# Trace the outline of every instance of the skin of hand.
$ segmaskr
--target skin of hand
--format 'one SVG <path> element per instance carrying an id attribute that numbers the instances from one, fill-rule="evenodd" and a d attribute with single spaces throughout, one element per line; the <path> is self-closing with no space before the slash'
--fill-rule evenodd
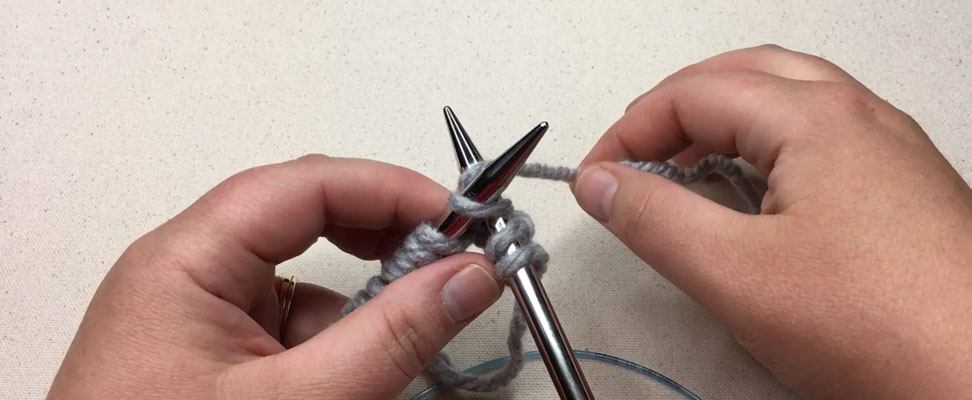
<path id="1" fill-rule="evenodd" d="M 374 299 L 339 321 L 340 309 L 348 299 L 321 287 L 299 283 L 281 344 L 278 297 L 274 266 L 303 252 L 321 236 L 353 255 L 373 260 L 418 222 L 438 218 L 444 212 L 448 190 L 410 170 L 372 161 L 308 156 L 296 160 L 248 170 L 226 180 L 176 217 L 133 243 L 113 266 L 98 289 L 49 392 L 48 399 L 165 398 L 194 399 L 318 399 L 322 398 L 387 399 L 397 395 L 462 328 L 499 297 L 502 289 L 487 258 L 476 254 L 460 254 L 435 262 L 392 283 Z"/>
<path id="2" fill-rule="evenodd" d="M 811 399 L 888 399 L 965 397 L 972 382 L 972 230 L 972 192 L 913 119 L 881 99 L 841 69 L 820 58 L 770 45 L 725 53 L 680 70 L 631 103 L 621 118 L 604 134 L 584 160 L 573 190 L 580 205 L 656 270 L 728 324 L 736 339 L 784 384 Z M 760 215 L 746 215 L 717 204 L 663 178 L 620 166 L 615 160 L 674 160 L 685 165 L 708 153 L 739 155 L 766 176 L 768 188 Z"/>

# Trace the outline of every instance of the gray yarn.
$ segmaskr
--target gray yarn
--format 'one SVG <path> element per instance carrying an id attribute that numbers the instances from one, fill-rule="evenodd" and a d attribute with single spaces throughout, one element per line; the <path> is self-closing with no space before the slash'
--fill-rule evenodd
<path id="1" fill-rule="evenodd" d="M 485 163 L 480 163 L 466 171 L 460 179 L 459 190 L 448 199 L 448 208 L 473 220 L 468 231 L 456 238 L 450 238 L 439 232 L 428 222 L 421 224 L 405 237 L 403 242 L 390 258 L 381 261 L 381 274 L 369 278 L 364 289 L 358 291 L 342 310 L 342 315 L 346 315 L 374 297 L 386 286 L 395 280 L 415 270 L 447 256 L 461 252 L 473 244 L 483 248 L 485 254 L 494 264 L 498 276 L 505 279 L 524 267 L 533 267 L 541 276 L 545 271 L 549 256 L 541 246 L 533 241 L 534 225 L 527 213 L 515 210 L 510 200 L 501 198 L 483 205 L 457 194 L 480 173 Z M 426 368 L 436 381 L 445 386 L 469 391 L 490 392 L 507 385 L 523 367 L 523 349 L 522 338 L 528 327 L 518 307 L 513 310 L 507 343 L 509 357 L 500 368 L 482 374 L 468 373 L 454 364 L 445 352 L 440 352 Z M 720 155 L 709 155 L 693 166 L 684 169 L 670 163 L 651 161 L 644 162 L 622 161 L 623 165 L 664 177 L 677 183 L 686 184 L 699 181 L 711 174 L 719 174 L 726 178 L 746 200 L 750 213 L 759 213 L 762 194 L 730 158 Z M 575 178 L 576 170 L 566 167 L 532 163 L 523 166 L 517 174 L 524 177 L 570 182 Z M 500 217 L 507 221 L 507 228 L 489 235 L 483 222 Z M 511 244 L 517 244 L 519 249 L 511 255 L 506 253 Z"/>
<path id="2" fill-rule="evenodd" d="M 731 158 L 718 154 L 712 154 L 703 158 L 694 165 L 686 168 L 682 168 L 668 162 L 650 161 L 621 161 L 620 164 L 664 177 L 674 182 L 682 184 L 689 184 L 697 182 L 712 174 L 721 175 L 729 181 L 745 200 L 747 204 L 747 211 L 751 214 L 759 214 L 762 196 L 760 191 Z M 577 170 L 561 166 L 553 166 L 540 163 L 532 163 L 523 166 L 517 175 L 525 177 L 570 182 L 574 180 Z"/>

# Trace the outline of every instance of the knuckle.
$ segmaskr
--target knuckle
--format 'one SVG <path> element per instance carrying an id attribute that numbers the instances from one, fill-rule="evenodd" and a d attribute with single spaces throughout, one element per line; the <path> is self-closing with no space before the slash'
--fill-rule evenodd
<path id="1" fill-rule="evenodd" d="M 824 108 L 845 113 L 850 112 L 856 115 L 868 115 L 873 113 L 876 108 L 872 96 L 864 90 L 853 85 L 841 83 L 820 83 L 814 95 L 819 105 L 823 106 Z"/>
<path id="2" fill-rule="evenodd" d="M 708 73 L 706 78 L 723 81 L 734 87 L 734 89 L 745 92 L 758 92 L 760 88 L 765 88 L 768 83 L 767 76 L 757 72 L 746 70 L 734 70 L 732 71 L 721 71 Z"/>
<path id="3" fill-rule="evenodd" d="M 836 135 L 847 135 L 866 131 L 865 127 L 879 123 L 880 103 L 874 96 L 863 89 L 851 84 L 831 82 L 814 83 L 808 96 L 814 112 L 807 113 L 807 129 L 798 130 L 807 136 L 818 138 L 822 140 L 830 140 Z"/>
<path id="4" fill-rule="evenodd" d="M 702 70 L 702 62 L 687 65 L 679 69 L 673 73 L 668 77 L 665 78 L 665 81 L 670 81 L 688 76 L 689 76 Z"/>
<path id="5" fill-rule="evenodd" d="M 128 246 L 112 267 L 106 277 L 105 281 L 123 282 L 124 287 L 138 288 L 132 293 L 143 293 L 152 292 L 171 283 L 174 277 L 187 276 L 195 282 L 201 284 L 185 252 L 192 251 L 185 245 L 174 243 L 174 239 L 165 234 L 161 234 L 157 231 L 152 231 L 137 239 Z"/>
<path id="6" fill-rule="evenodd" d="M 786 71 L 803 80 L 823 80 L 848 81 L 849 76 L 835 64 L 819 56 L 799 51 L 788 49 L 775 44 L 766 44 L 750 49 L 753 57 L 758 58 L 776 59 L 775 63 L 781 65 L 782 71 Z"/>
<path id="7" fill-rule="evenodd" d="M 915 120 L 912 116 L 901 110 L 895 108 L 891 114 L 892 124 L 899 124 L 902 126 L 907 127 L 909 132 L 923 132 L 923 129 L 917 120 Z"/>
<path id="8" fill-rule="evenodd" d="M 650 187 L 639 192 L 632 201 L 622 206 L 621 236 L 630 240 L 636 240 L 647 235 L 651 232 L 653 227 L 658 225 L 661 214 L 657 212 L 657 204 L 660 193 L 658 188 Z"/>
<path id="9" fill-rule="evenodd" d="M 151 232 L 138 238 L 127 247 L 113 266 L 113 270 L 125 272 L 133 270 L 142 269 L 154 258 L 157 253 L 157 244 L 155 240 L 151 238 L 152 234 Z"/>
<path id="10" fill-rule="evenodd" d="M 732 333 L 735 340 L 742 346 L 747 349 L 757 348 L 761 346 L 764 338 L 760 329 L 755 327 L 751 324 L 738 324 L 733 326 Z"/>
<path id="11" fill-rule="evenodd" d="M 412 169 L 396 165 L 391 165 L 391 170 L 401 174 L 401 181 L 407 182 L 411 182 L 421 180 L 428 180 L 429 178 L 422 174 Z"/>
<path id="12" fill-rule="evenodd" d="M 768 43 L 760 45 L 737 49 L 721 54 L 713 58 L 713 60 L 718 60 L 733 59 L 751 62 L 780 53 L 785 53 L 790 51 L 776 44 Z"/>
<path id="13" fill-rule="evenodd" d="M 380 319 L 377 323 L 379 340 L 394 369 L 405 377 L 410 378 L 421 372 L 430 361 L 435 352 L 434 343 L 429 339 L 431 335 L 423 334 L 424 323 L 417 321 L 404 310 L 396 307 L 384 307 L 376 313 Z"/>
<path id="14" fill-rule="evenodd" d="M 322 154 L 313 153 L 304 155 L 288 163 L 263 165 L 249 168 L 232 175 L 220 184 L 223 190 L 237 190 L 241 188 L 247 188 L 255 184 L 261 184 L 274 180 L 269 178 L 284 173 L 288 164 L 293 167 L 301 168 L 330 161 L 332 157 Z"/>
<path id="15" fill-rule="evenodd" d="M 818 55 L 800 52 L 791 52 L 810 66 L 811 65 L 821 70 L 835 74 L 842 71 L 836 64 Z"/>
<path id="16" fill-rule="evenodd" d="M 233 191 L 249 187 L 256 183 L 261 181 L 264 177 L 270 174 L 275 169 L 273 165 L 264 165 L 262 166 L 252 167 L 239 172 L 231 176 L 225 180 L 219 185 L 218 189 L 222 190 Z"/>
<path id="17" fill-rule="evenodd" d="M 125 249 L 120 258 L 124 260 L 133 258 L 136 259 L 140 259 L 144 258 L 151 253 L 156 245 L 157 240 L 153 239 L 154 233 L 150 232 L 141 236 L 134 241 Z"/>
<path id="18" fill-rule="evenodd" d="M 760 45 L 753 48 L 753 50 L 759 51 L 776 52 L 791 52 L 791 51 L 777 44 L 773 43 L 765 43 Z"/>
<path id="19" fill-rule="evenodd" d="M 883 103 L 886 112 L 880 114 L 888 127 L 903 127 L 909 132 L 923 132 L 923 130 L 918 122 L 910 115 L 904 111 L 888 103 Z M 899 129 L 891 129 L 895 131 Z"/>
<path id="20" fill-rule="evenodd" d="M 179 246 L 172 243 L 173 239 L 168 235 L 159 233 L 157 229 L 138 238 L 125 249 L 115 266 L 125 268 L 170 269 L 179 269 L 185 265 Z"/>
<path id="21" fill-rule="evenodd" d="M 327 161 L 331 159 L 331 157 L 327 155 L 318 153 L 310 153 L 302 156 L 294 160 L 299 163 L 305 163 L 303 162 L 314 163 Z"/>
<path id="22" fill-rule="evenodd" d="M 751 64 L 783 56 L 784 57 L 798 53 L 773 43 L 767 43 L 756 46 L 742 49 L 731 52 L 737 59 L 743 60 Z"/>

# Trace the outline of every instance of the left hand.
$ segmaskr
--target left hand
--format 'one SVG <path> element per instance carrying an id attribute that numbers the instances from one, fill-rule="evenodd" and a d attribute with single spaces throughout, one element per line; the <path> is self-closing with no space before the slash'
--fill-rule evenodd
<path id="1" fill-rule="evenodd" d="M 275 265 L 302 253 L 322 235 L 345 251 L 363 258 L 375 259 L 420 221 L 434 219 L 444 212 L 448 191 L 428 178 L 406 169 L 372 161 L 309 156 L 294 161 L 247 170 L 225 181 L 173 219 L 138 240 L 127 249 L 99 286 L 49 393 L 48 399 L 162 398 L 201 399 L 285 398 L 289 399 L 332 398 L 382 399 L 396 396 L 461 329 L 498 298 L 502 290 L 486 257 L 469 253 L 452 256 L 425 267 L 389 285 L 378 297 L 338 321 L 345 297 L 323 288 L 300 283 L 297 288 L 290 315 L 281 338 Z"/>

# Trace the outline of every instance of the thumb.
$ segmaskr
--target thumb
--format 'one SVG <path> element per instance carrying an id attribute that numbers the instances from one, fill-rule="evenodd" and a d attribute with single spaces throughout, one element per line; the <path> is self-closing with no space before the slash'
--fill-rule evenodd
<path id="1" fill-rule="evenodd" d="M 274 375 L 269 378 L 284 384 L 264 386 L 276 387 L 280 393 L 274 393 L 280 398 L 322 398 L 389 399 L 401 392 L 428 364 L 459 331 L 499 298 L 503 289 L 492 272 L 492 264 L 481 254 L 464 253 L 440 260 L 405 276 L 389 285 L 377 296 L 305 343 L 279 355 L 269 368 L 257 373 Z"/>
<path id="2" fill-rule="evenodd" d="M 740 249 L 750 248 L 746 244 L 753 240 L 754 226 L 758 217 L 744 214 L 718 204 L 662 177 L 610 162 L 603 162 L 586 166 L 579 172 L 574 188 L 574 195 L 582 208 L 600 222 L 636 254 L 677 286 L 705 305 L 707 297 L 730 291 L 733 277 L 745 273 L 740 270 L 746 263 Z"/>

